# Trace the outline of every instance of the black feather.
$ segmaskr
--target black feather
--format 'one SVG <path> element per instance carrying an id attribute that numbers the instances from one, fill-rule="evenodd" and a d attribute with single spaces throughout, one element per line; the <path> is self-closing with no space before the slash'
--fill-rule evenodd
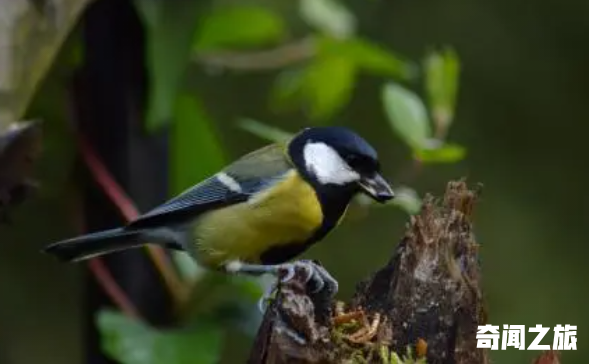
<path id="1" fill-rule="evenodd" d="M 141 231 L 128 231 L 120 228 L 97 232 L 77 237 L 52 244 L 45 248 L 44 252 L 54 255 L 63 261 L 77 261 L 104 254 L 120 250 L 136 247 L 142 244 Z"/>
<path id="2" fill-rule="evenodd" d="M 129 224 L 128 227 L 134 229 L 152 228 L 174 224 L 181 224 L 192 219 L 205 211 L 245 201 L 249 198 L 249 194 L 239 193 L 232 191 L 215 177 L 212 177 L 191 188 L 174 198 L 148 212 Z"/>

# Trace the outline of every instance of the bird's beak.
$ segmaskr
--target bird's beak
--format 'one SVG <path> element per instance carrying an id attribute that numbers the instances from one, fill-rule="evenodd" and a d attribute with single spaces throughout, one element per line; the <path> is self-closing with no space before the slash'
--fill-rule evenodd
<path id="1" fill-rule="evenodd" d="M 390 200 L 394 197 L 394 193 L 391 188 L 389 184 L 380 174 L 377 173 L 370 177 L 364 177 L 360 180 L 359 184 L 364 192 L 376 201 L 382 203 Z"/>

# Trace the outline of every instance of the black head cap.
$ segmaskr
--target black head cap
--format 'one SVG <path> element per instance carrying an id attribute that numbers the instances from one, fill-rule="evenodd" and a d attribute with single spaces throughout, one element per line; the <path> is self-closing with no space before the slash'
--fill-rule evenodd
<path id="1" fill-rule="evenodd" d="M 356 133 L 347 128 L 338 126 L 329 126 L 327 127 L 314 127 L 305 129 L 295 136 L 291 143 L 291 156 L 298 154 L 302 154 L 304 145 L 310 142 L 322 142 L 336 150 L 346 161 L 353 163 L 357 158 L 359 162 L 367 163 L 366 167 L 373 167 L 376 171 L 380 169 L 377 153 L 373 147 L 365 140 Z"/>
<path id="2" fill-rule="evenodd" d="M 306 143 L 307 141 L 322 142 L 330 146 L 342 154 L 346 153 L 353 153 L 361 155 L 374 160 L 378 160 L 377 152 L 374 149 L 370 144 L 356 133 L 348 128 L 337 126 L 329 126 L 327 127 L 317 127 L 307 128 L 302 131 L 294 138 L 293 142 L 297 139 Z"/>

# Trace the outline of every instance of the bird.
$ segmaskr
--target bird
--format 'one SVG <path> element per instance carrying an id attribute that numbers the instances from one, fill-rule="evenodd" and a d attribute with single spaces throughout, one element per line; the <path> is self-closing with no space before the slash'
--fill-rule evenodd
<path id="1" fill-rule="evenodd" d="M 297 267 L 304 270 L 306 283 L 313 282 L 317 289 L 327 289 L 332 296 L 337 290 L 337 281 L 321 266 L 310 260 L 291 261 L 316 243 L 322 240 L 341 222 L 352 199 L 362 192 L 379 203 L 385 203 L 395 197 L 391 186 L 383 176 L 377 152 L 367 141 L 349 128 L 338 126 L 306 127 L 288 140 L 268 145 L 243 156 L 213 175 L 123 226 L 79 236 L 48 245 L 43 251 L 67 262 L 77 262 L 106 254 L 150 244 L 156 244 L 168 249 L 184 251 L 204 267 L 229 273 L 257 275 L 268 273 L 275 274 L 284 282 L 293 278 Z"/>

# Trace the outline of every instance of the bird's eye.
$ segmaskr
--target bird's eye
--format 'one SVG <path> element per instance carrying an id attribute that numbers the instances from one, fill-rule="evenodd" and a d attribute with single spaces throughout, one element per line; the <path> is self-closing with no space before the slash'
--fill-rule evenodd
<path id="1" fill-rule="evenodd" d="M 358 164 L 360 163 L 360 159 L 357 155 L 353 154 L 347 154 L 345 158 L 346 162 L 353 168 Z"/>
<path id="2" fill-rule="evenodd" d="M 346 161 L 351 168 L 360 172 L 364 173 L 375 172 L 378 168 L 377 162 L 369 158 L 367 158 L 357 154 L 350 154 L 345 157 Z"/>
<path id="3" fill-rule="evenodd" d="M 348 154 L 350 155 L 346 155 L 345 160 L 346 158 L 346 161 L 351 163 L 352 162 L 353 162 L 359 158 L 357 156 L 353 154 Z"/>
<path id="4" fill-rule="evenodd" d="M 349 166 L 354 169 L 360 171 L 370 167 L 370 163 L 367 163 L 366 159 L 356 154 L 349 154 L 345 159 Z"/>

